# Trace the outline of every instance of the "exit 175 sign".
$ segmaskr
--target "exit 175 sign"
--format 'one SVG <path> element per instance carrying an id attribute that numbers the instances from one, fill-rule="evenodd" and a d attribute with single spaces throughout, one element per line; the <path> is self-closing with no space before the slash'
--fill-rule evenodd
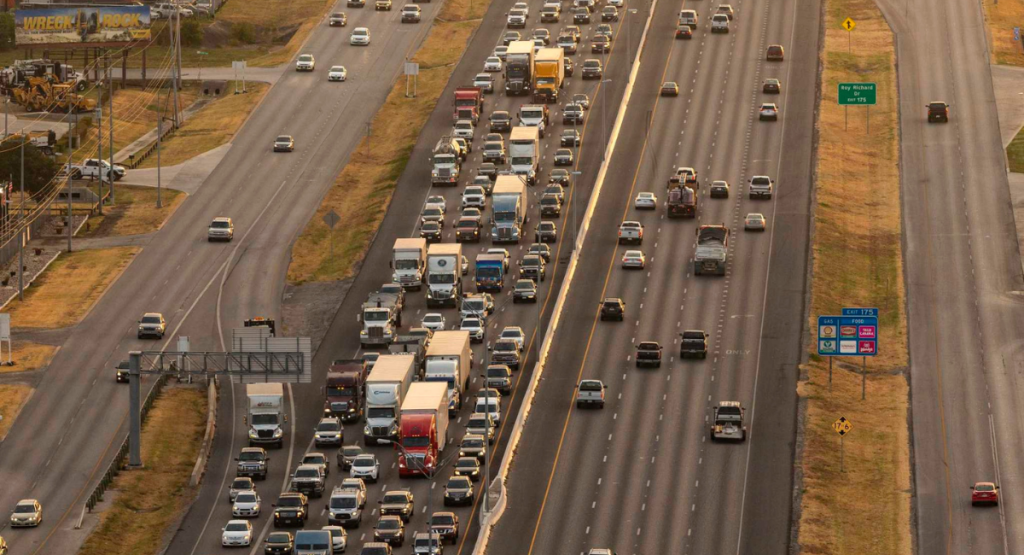
<path id="1" fill-rule="evenodd" d="M 876 105 L 876 83 L 838 83 L 838 105 Z"/>

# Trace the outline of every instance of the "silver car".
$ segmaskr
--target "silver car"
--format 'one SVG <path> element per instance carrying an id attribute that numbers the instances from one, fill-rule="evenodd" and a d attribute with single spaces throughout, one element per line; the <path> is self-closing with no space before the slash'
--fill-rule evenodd
<path id="1" fill-rule="evenodd" d="M 232 218 L 222 217 L 218 217 L 212 221 L 208 229 L 208 242 L 219 241 L 231 241 L 233 238 L 233 232 L 234 230 Z"/>

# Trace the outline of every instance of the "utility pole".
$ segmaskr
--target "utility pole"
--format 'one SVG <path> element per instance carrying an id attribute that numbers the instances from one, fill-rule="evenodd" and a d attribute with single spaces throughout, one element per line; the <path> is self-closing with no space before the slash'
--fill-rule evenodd
<path id="1" fill-rule="evenodd" d="M 72 229 L 73 225 L 72 214 L 72 185 L 71 162 L 73 155 L 73 151 L 69 148 L 68 153 L 67 197 L 67 232 L 68 246 L 67 251 L 72 253 Z M 71 143 L 72 136 L 69 134 L 69 147 Z M 76 127 L 77 129 L 77 114 L 75 114 L 75 119 Z M 102 170 L 99 171 L 102 175 Z"/>
<path id="2" fill-rule="evenodd" d="M 157 153 L 157 201 L 156 205 L 158 209 L 162 208 L 161 195 L 161 148 L 162 122 L 164 117 L 161 113 L 158 119 L 158 124 L 157 129 L 158 133 L 157 138 L 157 145 L 156 149 Z"/>
<path id="3" fill-rule="evenodd" d="M 114 92 L 112 74 L 110 68 L 108 59 L 107 68 L 109 87 L 109 114 L 108 118 L 109 134 L 108 143 L 109 141 L 109 155 L 110 173 L 108 176 L 109 189 L 112 205 L 115 201 L 115 194 L 113 174 L 114 154 L 114 115 L 113 102 Z M 102 200 L 101 198 L 100 209 L 100 213 L 102 216 Z"/>
<path id="4" fill-rule="evenodd" d="M 20 224 L 22 226 L 19 241 L 19 301 L 23 301 L 23 273 L 24 269 L 23 254 L 25 239 L 25 230 L 24 226 L 25 216 L 25 178 L 24 161 L 25 143 L 27 138 L 23 132 L 21 137 L 20 160 L 20 187 L 21 191 Z"/>
<path id="5" fill-rule="evenodd" d="M 178 127 L 178 73 L 179 69 L 177 61 L 177 40 L 175 30 L 177 26 L 177 22 L 180 21 L 180 14 L 178 10 L 177 2 L 175 2 L 172 24 L 169 28 L 171 32 L 172 58 L 172 79 L 173 101 L 174 116 L 173 117 L 173 125 L 176 130 Z"/>
<path id="6" fill-rule="evenodd" d="M 101 104 L 97 106 L 97 129 L 98 151 L 97 160 L 101 162 L 103 158 L 102 135 L 102 106 Z M 98 203 L 100 215 L 102 215 L 103 195 L 103 176 L 101 171 L 98 182 L 98 191 L 99 199 Z"/>

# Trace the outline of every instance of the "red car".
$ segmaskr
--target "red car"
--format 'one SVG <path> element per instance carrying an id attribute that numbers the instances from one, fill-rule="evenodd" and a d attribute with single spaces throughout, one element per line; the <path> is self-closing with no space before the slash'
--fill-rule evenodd
<path id="1" fill-rule="evenodd" d="M 998 505 L 999 501 L 999 487 L 993 483 L 989 482 L 978 482 L 971 487 L 972 491 L 971 500 L 973 506 L 980 504 L 989 504 Z"/>

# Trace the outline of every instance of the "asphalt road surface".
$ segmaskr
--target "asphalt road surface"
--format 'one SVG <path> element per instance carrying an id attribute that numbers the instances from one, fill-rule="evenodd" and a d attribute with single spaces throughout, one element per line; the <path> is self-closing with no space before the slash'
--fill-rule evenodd
<path id="1" fill-rule="evenodd" d="M 797 13 L 818 13 L 812 2 L 747 0 L 732 4 L 737 12 L 729 34 L 710 34 L 709 19 L 715 4 L 687 3 L 701 18 L 692 40 L 672 41 L 677 3 L 659 2 L 637 82 L 594 218 L 607 224 L 591 228 L 564 310 L 569 315 L 555 333 L 536 403 L 545 408 L 530 414 L 509 480 L 508 507 L 490 539 L 490 554 L 581 553 L 604 546 L 620 553 L 788 553 L 796 411 L 795 384 L 800 359 L 807 257 L 814 95 L 816 75 L 817 17 L 797 20 Z M 729 263 L 725 277 L 691 275 L 696 226 L 715 223 L 730 226 Z M 697 221 L 666 218 L 665 183 L 676 166 L 693 166 L 700 172 L 700 203 Z M 739 400 L 746 408 L 747 442 L 731 445 L 708 442 L 711 408 L 722 400 Z M 580 379 L 601 379 L 607 386 L 604 410 L 576 409 L 573 390 Z M 678 331 L 701 328 L 710 334 L 707 359 L 678 359 Z M 661 342 L 666 357 L 661 369 L 635 369 L 634 344 L 647 339 Z M 615 223 L 636 219 L 646 227 L 642 246 L 617 246 Z M 621 297 L 627 305 L 625 322 L 598 321 L 598 303 L 603 297 Z M 759 173 L 777 179 L 772 200 L 748 200 L 746 182 Z M 618 261 L 626 249 L 644 249 L 648 262 L 645 270 L 622 270 Z M 632 200 L 641 191 L 655 192 L 662 201 L 656 211 L 635 211 Z M 749 212 L 763 212 L 769 223 L 765 233 L 744 232 L 742 219 Z M 757 109 L 762 101 L 776 102 L 782 110 L 779 122 L 759 122 Z M 729 199 L 710 199 L 707 192 L 712 179 L 731 182 Z M 767 44 L 784 44 L 787 55 L 785 62 L 765 62 Z M 778 97 L 760 93 L 763 79 L 781 78 L 784 90 Z M 664 80 L 680 83 L 680 97 L 657 97 L 657 88 Z M 642 122 L 654 122 L 647 137 Z"/>
<path id="2" fill-rule="evenodd" d="M 0 506 L 11 509 L 20 498 L 38 498 L 44 506 L 44 523 L 35 529 L 4 530 L 5 538 L 15 553 L 75 553 L 87 531 L 73 529 L 85 501 L 126 434 L 127 389 L 114 382 L 113 367 L 133 349 L 159 349 L 166 343 L 136 340 L 136 320 L 145 312 L 162 312 L 168 320 L 168 341 L 178 334 L 191 337 L 193 350 L 223 350 L 222 329 L 227 336 L 246 318 L 257 315 L 278 316 L 291 243 L 301 231 L 362 134 L 365 123 L 383 101 L 401 67 L 406 52 L 422 39 L 439 4 L 424 4 L 424 21 L 418 25 L 399 25 L 399 11 L 374 13 L 370 10 L 351 12 L 349 27 L 317 29 L 303 50 L 318 57 L 315 73 L 288 72 L 269 93 L 233 142 L 233 146 L 197 194 L 189 198 L 73 332 L 46 372 L 35 393 L 0 448 L 0 475 L 5 477 Z M 233 217 L 237 229 L 234 242 L 209 245 L 205 236 L 210 220 L 219 216 Z M 374 34 L 370 47 L 350 47 L 347 41 L 351 28 L 366 24 Z M 293 134 L 297 147 L 294 153 L 271 153 L 271 143 L 278 134 Z M 343 63 L 349 70 L 349 82 L 328 84 L 325 71 L 334 63 Z M 230 405 L 225 401 L 221 415 L 230 416 Z M 220 429 L 230 429 L 230 422 L 223 420 Z M 221 398 L 231 400 L 229 390 Z"/>
<path id="3" fill-rule="evenodd" d="M 1019 553 L 1024 547 L 1024 498 L 1021 479 L 1024 427 L 1019 416 L 1023 391 L 1020 381 L 1024 313 L 1020 306 L 1021 262 L 1000 136 L 980 2 L 908 3 L 883 1 L 882 8 L 897 33 L 903 176 L 903 213 L 908 303 L 917 546 L 920 553 Z M 998 508 L 971 507 L 971 486 L 978 481 L 994 481 L 1001 486 L 1002 502 Z M 951 103 L 949 123 L 927 123 L 926 103 L 935 100 Z M 957 41 L 946 40 L 955 32 Z"/>
<path id="4" fill-rule="evenodd" d="M 459 188 L 428 188 L 431 151 L 438 138 L 452 130 L 451 100 L 453 88 L 470 84 L 505 31 L 505 12 L 513 2 L 493 3 L 414 148 L 409 165 L 397 184 L 392 204 L 358 274 L 315 357 L 313 386 L 292 387 L 287 447 L 272 454 L 270 477 L 256 485 L 264 504 L 264 514 L 253 522 L 259 545 L 272 528 L 269 506 L 288 485 L 287 479 L 305 452 L 325 452 L 333 459 L 337 450 L 312 446 L 313 429 L 322 414 L 323 397 L 319 387 L 332 360 L 357 358 L 362 355 L 358 340 L 360 308 L 367 295 L 391 279 L 390 259 L 395 238 L 417 236 L 420 211 L 427 195 L 444 195 L 447 209 L 444 242 L 453 242 L 462 189 L 476 175 L 487 125 L 478 126 L 469 162 L 463 165 Z M 551 124 L 542 144 L 543 155 L 540 185 L 528 189 L 529 221 L 525 234 L 528 239 L 517 245 L 497 245 L 510 250 L 512 265 L 503 293 L 495 296 L 497 311 L 489 318 L 486 343 L 474 346 L 475 375 L 483 371 L 488 359 L 486 348 L 505 325 L 521 326 L 529 338 L 525 368 L 514 374 L 513 394 L 502 402 L 501 426 L 492 459 L 496 471 L 514 422 L 529 380 L 533 360 L 543 334 L 538 324 L 542 310 L 547 321 L 571 251 L 571 234 L 566 231 L 572 217 L 571 191 L 566 191 L 566 204 L 557 223 L 560 241 L 552 246 L 552 259 L 537 304 L 512 304 L 510 292 L 518 263 L 529 246 L 539 217 L 539 202 L 563 127 L 560 104 L 551 104 Z M 563 96 L 584 92 L 590 97 L 591 107 L 584 125 L 577 126 L 584 139 L 577 155 L 579 217 L 583 214 L 600 162 L 602 143 L 602 104 L 606 103 L 606 120 L 610 126 L 621 100 L 628 71 L 626 41 L 632 38 L 634 53 L 645 20 L 638 13 L 614 25 L 617 34 L 611 54 L 590 55 L 590 35 L 599 22 L 582 26 L 584 37 L 578 54 L 572 57 L 577 68 L 562 92 Z M 236 472 L 233 459 L 246 443 L 246 431 L 240 420 L 245 411 L 244 389 L 236 386 L 232 392 L 222 392 L 220 428 L 199 499 L 193 506 L 172 543 L 170 552 L 188 554 L 220 552 L 221 529 L 231 517 L 225 490 Z M 407 538 L 424 529 L 430 511 L 453 510 L 459 515 L 462 529 L 455 552 L 470 553 L 475 541 L 479 503 L 467 508 L 443 508 L 443 487 L 451 473 L 450 465 L 442 468 L 434 485 L 423 479 L 398 479 L 393 450 L 385 446 L 369 448 L 381 461 L 381 479 L 370 487 L 368 507 L 374 507 L 384 490 L 410 489 L 416 498 L 416 515 L 406 527 Z M 498 78 L 496 94 L 487 95 L 483 121 L 494 110 L 517 111 L 519 105 L 532 102 L 530 97 L 505 97 L 502 78 Z M 402 328 L 416 327 L 427 312 L 422 292 L 407 292 Z M 377 514 L 368 514 L 361 526 L 349 530 L 349 552 L 357 552 L 362 542 L 372 540 Z M 604 60 L 606 84 L 580 79 L 582 59 L 594 57 Z M 317 529 L 327 524 L 326 497 L 311 500 L 311 517 L 304 528 Z M 488 237 L 478 244 L 464 243 L 464 253 L 472 266 L 464 290 L 474 292 L 472 264 L 477 254 L 492 246 Z M 536 27 L 548 28 L 554 37 L 566 22 L 542 24 L 538 22 L 542 0 L 533 0 L 526 34 Z M 466 405 L 448 430 L 454 445 L 459 443 L 471 409 Z M 360 443 L 363 423 L 345 425 L 346 444 Z M 328 491 L 347 475 L 334 466 L 328 480 Z M 459 326 L 456 310 L 443 309 L 449 328 Z M 252 308 L 251 314 L 273 313 L 269 306 Z M 469 400 L 481 385 L 475 376 Z M 481 497 L 482 482 L 477 484 L 477 500 Z M 634 26 L 628 32 L 624 26 L 628 20 Z M 448 448 L 447 456 L 458 449 Z"/>

